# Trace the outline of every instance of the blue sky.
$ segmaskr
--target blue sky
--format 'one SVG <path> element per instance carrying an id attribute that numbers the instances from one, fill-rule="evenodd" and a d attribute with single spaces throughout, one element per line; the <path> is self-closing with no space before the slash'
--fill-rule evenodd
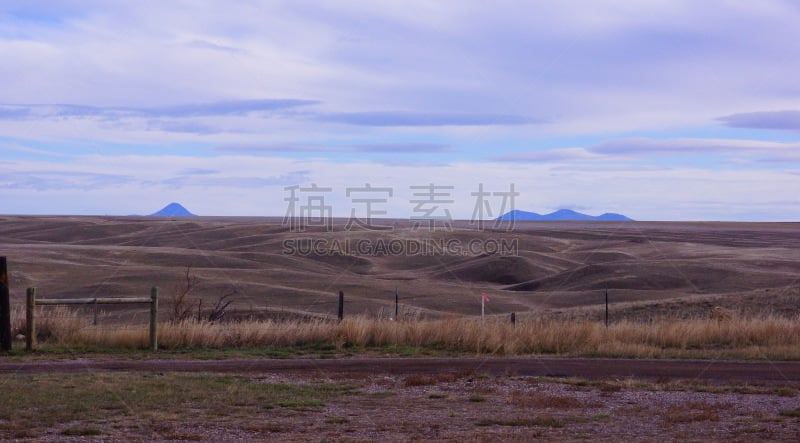
<path id="1" fill-rule="evenodd" d="M 357 206 L 346 194 L 347 187 L 393 187 L 394 193 L 382 206 L 390 217 L 412 216 L 413 186 L 430 184 L 453 186 L 448 207 L 455 217 L 470 218 L 478 183 L 498 193 L 515 184 L 517 208 L 543 213 L 567 207 L 593 214 L 618 211 L 639 220 L 799 220 L 800 212 L 800 7 L 796 2 L 658 1 L 649 2 L 391 1 L 190 2 L 8 1 L 0 5 L 0 214 L 147 214 L 174 200 L 203 215 L 284 215 L 288 185 L 332 187 L 326 198 L 335 215 L 346 216 Z"/>

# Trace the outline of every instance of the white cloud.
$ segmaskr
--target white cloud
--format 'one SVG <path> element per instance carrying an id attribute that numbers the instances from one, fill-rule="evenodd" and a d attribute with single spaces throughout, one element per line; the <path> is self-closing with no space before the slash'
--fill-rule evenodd
<path id="1" fill-rule="evenodd" d="M 776 162 L 781 161 L 797 161 L 800 157 L 800 142 L 778 142 L 742 139 L 682 138 L 665 138 L 659 139 L 640 137 L 614 139 L 584 148 L 580 147 L 516 152 L 491 157 L 491 160 L 515 162 L 568 162 L 572 163 L 589 162 L 628 162 L 651 158 L 657 156 L 700 156 L 712 154 L 729 157 L 729 161 L 745 164 L 755 160 Z"/>
<path id="2" fill-rule="evenodd" d="M 171 201 L 181 202 L 194 212 L 203 215 L 283 215 L 286 210 L 284 187 L 293 184 L 308 186 L 312 183 L 334 189 L 327 197 L 337 216 L 347 216 L 354 206 L 346 197 L 346 188 L 365 185 L 394 187 L 395 195 L 386 206 L 391 217 L 407 218 L 412 214 L 412 185 L 436 184 L 453 186 L 451 211 L 455 217 L 469 218 L 476 203 L 472 194 L 481 182 L 488 191 L 507 191 L 511 182 L 520 193 L 516 205 L 518 209 L 537 211 L 561 207 L 590 207 L 599 212 L 620 212 L 639 220 L 665 219 L 670 220 L 759 218 L 777 220 L 797 219 L 800 215 L 800 200 L 796 194 L 797 175 L 773 170 L 724 171 L 695 168 L 651 170 L 636 167 L 608 169 L 598 165 L 593 169 L 587 166 L 580 174 L 545 164 L 482 163 L 460 162 L 445 166 L 417 165 L 385 165 L 368 162 L 331 163 L 325 160 L 299 160 L 277 157 L 228 156 L 212 158 L 165 156 L 89 156 L 69 164 L 37 161 L 18 161 L 10 168 L 33 181 L 37 177 L 47 177 L 47 189 L 16 187 L 0 189 L 0 198 L 4 203 L 2 213 L 73 213 L 146 214 Z M 210 171 L 206 174 L 186 174 L 187 170 Z M 0 166 L 0 172 L 7 181 L 7 166 Z M 286 171 L 277 174 L 264 171 Z M 96 180 L 112 180 L 103 184 Z"/>
<path id="3" fill-rule="evenodd" d="M 792 103 L 791 98 L 772 91 L 797 87 L 792 74 L 797 71 L 800 55 L 793 42 L 800 11 L 780 2 L 752 5 L 685 2 L 623 4 L 601 2 L 548 5 L 508 2 L 493 3 L 459 2 L 442 6 L 426 2 L 401 4 L 356 2 L 269 4 L 242 1 L 220 8 L 216 2 L 177 3 L 153 2 L 147 8 L 114 2 L 72 7 L 63 24 L 26 37 L 0 39 L 0 56 L 9 62 L 0 72 L 5 89 L 0 99 L 8 103 L 79 103 L 92 105 L 145 106 L 258 97 L 296 97 L 322 100 L 333 110 L 344 112 L 387 111 L 456 112 L 527 115 L 567 125 L 576 120 L 589 124 L 610 115 L 617 126 L 635 122 L 638 128 L 685 122 L 688 114 L 710 120 L 735 108 L 746 109 L 765 104 Z M 637 121 L 637 116 L 649 114 L 648 121 Z"/>
<path id="4" fill-rule="evenodd" d="M 575 147 L 573 148 L 562 148 L 540 151 L 517 152 L 500 155 L 492 157 L 491 160 L 497 161 L 520 162 L 551 162 L 574 161 L 586 161 L 607 159 L 606 157 L 581 147 Z"/>
<path id="5" fill-rule="evenodd" d="M 14 162 L 1 162 L 5 182 L 30 183 L 29 179 L 47 177 L 48 195 L 25 186 L 3 190 L 1 212 L 50 212 L 47 205 L 61 212 L 152 212 L 152 199 L 179 200 L 200 213 L 279 214 L 281 183 L 296 177 L 350 187 L 352 177 L 404 187 L 415 181 L 444 180 L 468 190 L 478 179 L 499 186 L 513 180 L 526 190 L 525 209 L 541 210 L 567 204 L 621 212 L 636 218 L 728 218 L 724 204 L 745 215 L 749 206 L 771 217 L 798 216 L 786 191 L 797 189 L 797 176 L 777 169 L 796 165 L 800 141 L 764 141 L 755 130 L 726 128 L 793 129 L 795 115 L 775 111 L 796 109 L 800 91 L 794 74 L 800 70 L 800 9 L 790 2 L 570 2 L 370 2 L 349 0 L 324 2 L 198 1 L 107 2 L 103 1 L 30 2 L 13 0 L 0 3 L 0 135 L 0 151 Z M 263 99 L 309 100 L 306 105 L 267 112 L 198 112 L 205 105 Z M 712 154 L 730 168 L 677 167 L 661 162 L 660 157 Z M 690 204 L 700 192 L 713 196 L 714 205 Z M 298 146 L 291 159 L 279 157 L 281 146 Z M 132 179 L 108 182 L 105 189 L 87 189 L 117 175 Z M 690 135 L 717 131 L 723 134 L 703 139 Z M 220 171 L 206 174 L 180 173 L 191 169 Z M 457 213 L 470 215 L 469 203 L 462 203 Z M 123 207 L 131 200 L 142 207 Z"/>
<path id="6" fill-rule="evenodd" d="M 589 148 L 591 152 L 603 154 L 645 155 L 684 154 L 729 154 L 734 155 L 743 153 L 752 154 L 772 154 L 790 152 L 795 152 L 800 149 L 800 142 L 789 143 L 740 139 L 677 138 L 654 139 L 650 138 L 626 138 L 608 141 Z"/>

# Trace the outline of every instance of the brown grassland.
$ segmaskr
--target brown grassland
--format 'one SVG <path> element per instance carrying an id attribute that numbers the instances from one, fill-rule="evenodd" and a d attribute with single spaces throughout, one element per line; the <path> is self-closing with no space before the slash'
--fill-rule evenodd
<path id="1" fill-rule="evenodd" d="M 483 354 L 550 354 L 603 356 L 769 358 L 796 359 L 800 356 L 797 321 L 800 292 L 800 223 L 519 222 L 512 230 L 479 230 L 460 222 L 451 230 L 412 229 L 406 220 L 385 222 L 390 229 L 375 231 L 349 231 L 337 223 L 331 232 L 309 226 L 304 232 L 293 232 L 278 219 L 256 218 L 36 217 L 0 216 L 0 251 L 9 258 L 12 301 L 18 319 L 15 330 L 23 332 L 25 287 L 37 287 L 39 297 L 145 296 L 152 285 L 161 287 L 160 345 L 164 348 L 294 346 L 328 342 L 338 348 L 404 346 Z M 60 344 L 137 347 L 145 343 L 146 310 L 115 306 L 104 308 L 99 327 L 91 327 L 91 311 L 38 307 L 40 341 Z M 422 254 L 396 254 L 376 246 L 395 240 L 401 244 L 447 241 L 463 246 L 474 240 L 483 245 L 504 242 L 515 245 L 511 254 L 448 250 Z M 342 256 L 342 247 L 301 253 L 302 241 L 332 245 L 366 239 L 374 249 Z M 221 322 L 203 322 L 216 301 L 227 295 L 231 302 Z M 345 322 L 334 323 L 338 290 L 345 292 Z M 480 293 L 490 294 L 485 324 L 475 319 L 480 313 Z M 728 310 L 732 318 L 709 321 L 709 313 L 716 305 Z M 608 289 L 610 302 L 610 328 L 603 326 L 603 300 Z M 400 295 L 398 318 L 393 320 L 395 289 Z M 510 325 L 507 317 L 513 311 L 517 316 L 516 328 Z M 186 293 L 181 306 L 174 307 L 175 296 Z"/>
<path id="2" fill-rule="evenodd" d="M 41 353 L 0 355 L 23 366 L 51 359 L 181 358 L 272 357 L 346 357 L 353 354 L 416 356 L 500 355 L 665 358 L 783 360 L 800 360 L 800 223 L 607 223 L 603 222 L 519 223 L 513 231 L 479 230 L 458 222 L 452 231 L 418 231 L 401 221 L 389 221 L 382 231 L 348 231 L 338 222 L 331 233 L 312 227 L 301 233 L 291 232 L 276 219 L 256 218 L 36 217 L 0 216 L 0 255 L 8 256 L 14 333 L 23 333 L 25 287 L 36 287 L 39 297 L 147 296 L 152 285 L 160 287 L 159 353 L 147 353 L 147 309 L 104 306 L 94 326 L 92 308 L 40 306 L 36 314 Z M 474 371 L 427 374 L 306 372 L 227 374 L 166 372 L 6 373 L 0 383 L 0 439 L 34 441 L 328 441 L 491 440 L 616 441 L 797 441 L 800 437 L 799 385 L 795 382 L 726 384 L 724 380 L 680 379 L 670 380 L 537 378 L 481 374 L 479 364 Z M 429 241 L 514 242 L 515 254 L 447 252 L 422 255 L 388 254 L 380 248 L 349 255 L 317 251 L 309 254 L 286 251 L 285 242 L 365 240 L 375 244 L 394 240 L 419 244 Z M 221 320 L 209 321 L 215 302 L 225 295 L 232 301 Z M 345 319 L 336 322 L 337 293 L 345 292 Z M 610 323 L 605 327 L 603 302 L 606 289 L 610 299 Z M 489 294 L 485 321 L 480 318 L 480 293 Z M 399 314 L 395 316 L 394 291 L 400 294 Z M 714 307 L 722 307 L 724 315 L 709 318 Z"/>
<path id="3" fill-rule="evenodd" d="M 259 218 L 34 217 L 0 216 L 0 252 L 9 258 L 12 301 L 22 306 L 26 287 L 37 287 L 39 297 L 148 296 L 151 285 L 161 287 L 162 304 L 183 280 L 188 266 L 193 277 L 192 308 L 200 301 L 208 308 L 223 294 L 234 294 L 229 316 L 263 318 L 295 314 L 328 318 L 335 316 L 338 291 L 345 291 L 347 315 L 359 314 L 386 318 L 393 316 L 395 289 L 400 295 L 400 316 L 434 318 L 454 315 L 479 316 L 481 292 L 491 295 L 486 314 L 535 313 L 550 317 L 582 317 L 600 319 L 604 290 L 609 289 L 613 319 L 706 318 L 711 307 L 719 305 L 743 314 L 797 315 L 800 268 L 800 223 L 518 222 L 512 231 L 477 229 L 457 223 L 452 230 L 413 230 L 406 221 L 387 222 L 391 229 L 376 231 L 349 231 L 337 222 L 332 232 L 310 227 L 304 232 L 292 232 L 277 219 Z M 455 242 L 462 250 L 398 255 L 378 246 L 392 241 L 416 245 Z M 492 254 L 489 246 L 471 251 L 465 246 L 472 240 L 484 245 L 501 242 L 516 244 L 513 254 Z M 340 255 L 346 242 L 369 241 L 372 249 Z M 297 245 L 313 241 L 329 248 L 303 253 Z"/>
<path id="4" fill-rule="evenodd" d="M 703 358 L 800 360 L 800 322 L 797 318 L 769 317 L 738 318 L 720 321 L 708 319 L 665 320 L 650 322 L 622 320 L 606 327 L 602 321 L 546 319 L 540 317 L 520 318 L 514 326 L 506 320 L 491 318 L 482 323 L 479 319 L 457 317 L 441 319 L 391 321 L 352 315 L 341 322 L 323 319 L 289 320 L 242 320 L 223 322 L 198 321 L 194 319 L 160 323 L 159 328 L 159 345 L 162 350 L 253 348 L 300 348 L 328 344 L 340 352 L 373 348 L 415 353 L 429 351 L 456 354 L 509 355 L 552 355 L 602 357 L 665 358 Z M 94 327 L 89 317 L 73 309 L 49 309 L 38 317 L 40 341 L 58 348 L 94 349 L 113 348 L 146 348 L 149 338 L 147 329 L 140 325 L 118 326 L 110 329 Z M 15 332 L 24 330 L 24 316 L 15 311 Z"/>

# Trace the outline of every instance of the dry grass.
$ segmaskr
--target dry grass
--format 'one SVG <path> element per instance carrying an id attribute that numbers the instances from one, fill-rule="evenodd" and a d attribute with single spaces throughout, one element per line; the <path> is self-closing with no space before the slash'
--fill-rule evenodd
<path id="1" fill-rule="evenodd" d="M 703 401 L 686 402 L 680 405 L 674 405 L 669 407 L 663 417 L 666 423 L 671 424 L 683 423 L 701 421 L 720 421 L 719 410 L 731 408 L 729 404 L 716 404 Z"/>
<path id="2" fill-rule="evenodd" d="M 410 375 L 405 378 L 404 383 L 405 387 L 418 386 L 424 386 L 435 385 L 441 383 L 451 383 L 456 381 L 463 376 L 465 377 L 470 374 L 465 374 L 451 373 L 442 373 L 429 375 L 419 374 Z"/>
<path id="3" fill-rule="evenodd" d="M 294 347 L 328 342 L 340 349 L 355 347 L 413 347 L 470 353 L 504 355 L 544 354 L 625 357 L 687 357 L 800 359 L 800 321 L 776 316 L 745 318 L 724 322 L 706 319 L 668 320 L 649 322 L 622 321 L 606 328 L 602 322 L 557 320 L 534 318 L 518 321 L 515 327 L 506 322 L 478 320 L 464 317 L 439 320 L 391 321 L 353 316 L 340 322 L 325 320 L 211 322 L 190 320 L 161 323 L 159 327 L 159 344 L 164 349 L 196 348 Z M 45 343 L 118 347 L 145 347 L 148 342 L 147 327 L 140 326 L 93 327 L 88 316 L 66 309 L 48 309 L 37 313 L 38 339 Z M 15 330 L 24 331 L 24 318 L 15 312 Z"/>
<path id="4" fill-rule="evenodd" d="M 561 409 L 580 408 L 584 406 L 582 402 L 576 398 L 568 396 L 552 395 L 548 395 L 535 392 L 518 392 L 512 392 L 509 398 L 509 402 L 515 406 L 540 409 L 545 408 Z"/>

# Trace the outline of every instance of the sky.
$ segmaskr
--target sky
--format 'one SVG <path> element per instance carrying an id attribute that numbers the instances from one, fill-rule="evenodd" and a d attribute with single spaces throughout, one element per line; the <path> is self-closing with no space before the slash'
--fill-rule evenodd
<path id="1" fill-rule="evenodd" d="M 364 216 L 370 198 L 374 215 L 403 218 L 423 215 L 424 209 L 469 220 L 481 205 L 484 219 L 501 215 L 503 193 L 516 192 L 514 208 L 542 213 L 568 208 L 595 215 L 616 211 L 638 220 L 797 221 L 800 217 L 800 3 L 788 1 L 416 1 L 127 1 L 79 0 L 49 1 L 3 0 L 0 11 L 0 214 L 146 215 L 175 200 L 199 215 L 283 216 L 291 211 L 291 188 L 297 187 L 298 206 L 321 197 L 333 216 Z M 419 187 L 435 185 L 436 198 Z M 392 191 L 362 191 L 368 186 Z"/>

